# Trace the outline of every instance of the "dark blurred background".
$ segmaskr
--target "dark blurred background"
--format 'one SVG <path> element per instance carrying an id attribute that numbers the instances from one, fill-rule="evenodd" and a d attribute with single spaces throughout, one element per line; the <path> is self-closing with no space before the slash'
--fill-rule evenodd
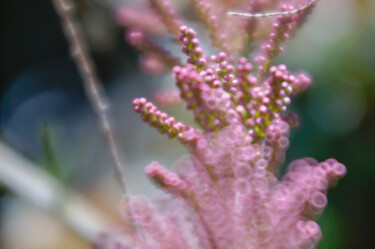
<path id="1" fill-rule="evenodd" d="M 323 232 L 323 239 L 318 248 L 337 249 L 374 248 L 375 196 L 375 6 L 374 0 L 323 0 L 304 27 L 298 32 L 295 38 L 286 44 L 286 52 L 278 60 L 294 70 L 306 70 L 314 77 L 314 85 L 307 94 L 294 98 L 292 109 L 300 115 L 301 126 L 292 132 L 291 145 L 287 155 L 287 161 L 307 156 L 322 160 L 332 157 L 347 165 L 348 173 L 328 195 L 329 204 L 319 222 Z M 45 169 L 77 188 L 85 190 L 108 172 L 108 167 L 99 166 L 108 162 L 94 117 L 83 90 L 80 77 L 69 55 L 68 45 L 62 32 L 59 20 L 49 0 L 3 0 L 0 4 L 0 129 L 1 141 L 13 147 Z M 115 24 L 113 14 L 120 1 L 77 1 L 77 15 L 83 26 L 99 74 L 113 104 L 113 115 L 121 142 L 120 146 L 132 168 L 132 178 L 142 179 L 142 169 L 149 161 L 157 159 L 167 163 L 173 162 L 184 150 L 174 148 L 176 144 L 158 135 L 141 122 L 140 118 L 131 113 L 131 101 L 133 97 L 148 95 L 157 88 L 158 82 L 166 79 L 161 76 L 139 76 L 137 63 L 138 53 L 127 44 L 123 37 L 124 29 Z M 21 222 L 15 223 L 11 220 L 23 215 L 16 212 L 9 216 L 9 209 L 19 204 L 8 205 L 13 199 L 11 193 L 1 186 L 0 195 L 0 249 L 44 248 L 79 248 L 47 246 L 25 247 L 20 243 L 13 242 L 11 236 L 18 238 L 28 235 L 21 229 L 7 229 L 16 224 L 26 226 Z M 137 179 L 130 183 L 132 192 L 149 192 L 151 187 L 136 184 Z"/>

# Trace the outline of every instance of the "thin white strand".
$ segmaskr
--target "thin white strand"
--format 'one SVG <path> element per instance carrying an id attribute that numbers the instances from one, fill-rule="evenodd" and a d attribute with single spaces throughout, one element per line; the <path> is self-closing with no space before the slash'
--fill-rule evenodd
<path id="1" fill-rule="evenodd" d="M 278 12 L 259 13 L 249 13 L 233 12 L 229 12 L 226 14 L 230 15 L 235 16 L 240 16 L 256 18 L 271 17 L 276 16 L 289 15 L 293 15 L 305 10 L 310 7 L 318 1 L 319 0 L 311 0 L 310 2 L 303 6 L 297 9 L 291 10 L 290 11 Z"/>

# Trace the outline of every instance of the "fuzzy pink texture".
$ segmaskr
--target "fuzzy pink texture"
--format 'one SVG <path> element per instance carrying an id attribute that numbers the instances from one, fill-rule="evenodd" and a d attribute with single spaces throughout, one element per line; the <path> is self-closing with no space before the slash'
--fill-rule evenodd
<path id="1" fill-rule="evenodd" d="M 180 95 L 178 91 L 176 90 L 160 90 L 162 91 L 157 91 L 154 95 L 155 101 L 159 106 L 166 107 L 171 107 L 178 106 L 183 103 L 180 97 Z"/>
<path id="2" fill-rule="evenodd" d="M 133 100 L 134 110 L 140 114 L 143 120 L 171 138 L 176 138 L 186 147 L 190 154 L 183 157 L 174 164 L 174 172 L 156 162 L 149 163 L 144 172 L 172 198 L 153 203 L 144 197 L 137 196 L 129 197 L 129 203 L 121 208 L 125 222 L 131 220 L 137 228 L 123 244 L 110 237 L 113 232 L 107 233 L 106 241 L 100 244 L 99 249 L 120 248 L 165 249 L 300 249 L 304 248 L 313 249 L 322 237 L 320 227 L 315 221 L 322 213 L 328 202 L 326 195 L 328 188 L 335 186 L 338 180 L 346 174 L 346 167 L 334 159 L 319 162 L 312 158 L 305 158 L 292 161 L 287 167 L 287 173 L 280 178 L 279 174 L 289 143 L 290 126 L 298 126 L 298 118 L 294 115 L 285 113 L 293 95 L 306 91 L 311 84 L 311 78 L 305 73 L 291 73 L 285 65 L 273 65 L 273 58 L 281 52 L 281 43 L 288 38 L 311 9 L 292 16 L 276 17 L 268 38 L 261 47 L 259 54 L 251 59 L 243 57 L 236 58 L 228 49 L 211 56 L 205 55 L 195 30 L 181 25 L 179 39 L 183 53 L 188 56 L 187 63 L 173 67 L 173 77 L 188 110 L 192 110 L 196 123 L 202 128 L 194 128 L 176 121 L 143 97 Z M 202 0 L 193 2 L 212 33 L 218 20 L 209 15 L 213 9 L 211 1 Z M 267 1 L 252 0 L 249 8 L 261 10 L 268 6 Z M 279 1 L 281 10 L 292 10 L 294 1 Z M 308 2 L 303 0 L 297 7 Z M 254 34 L 251 29 L 248 34 Z"/>
<path id="3" fill-rule="evenodd" d="M 150 66 L 148 73 L 165 71 L 165 68 L 171 68 L 176 65 L 179 65 L 180 63 L 179 59 L 171 55 L 171 53 L 148 38 L 143 32 L 137 31 L 131 31 L 126 34 L 126 38 L 131 45 L 137 48 L 145 54 L 145 56 L 142 61 L 145 70 L 149 66 Z M 147 63 L 151 64 L 151 65 L 147 65 Z M 151 59 L 151 63 L 150 62 Z"/>
<path id="4" fill-rule="evenodd" d="M 147 33 L 155 35 L 165 35 L 167 32 L 166 28 L 162 24 L 160 20 L 158 20 L 158 15 L 151 10 L 143 7 L 122 6 L 116 9 L 115 15 L 115 19 L 118 25 L 125 27 L 131 27 L 135 30 L 140 30 Z"/>

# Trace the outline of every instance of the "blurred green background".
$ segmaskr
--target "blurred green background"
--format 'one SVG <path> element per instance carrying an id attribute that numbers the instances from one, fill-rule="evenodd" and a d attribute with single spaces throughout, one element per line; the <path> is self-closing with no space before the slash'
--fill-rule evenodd
<path id="1" fill-rule="evenodd" d="M 306 94 L 293 98 L 291 109 L 300 115 L 301 126 L 291 133 L 291 146 L 287 154 L 287 162 L 302 157 L 314 157 L 320 161 L 332 157 L 347 165 L 348 173 L 328 195 L 329 204 L 319 221 L 323 232 L 323 239 L 318 249 L 338 249 L 375 248 L 374 238 L 375 211 L 375 120 L 375 0 L 322 0 L 307 22 L 297 33 L 294 39 L 286 43 L 286 51 L 278 60 L 293 70 L 307 70 L 314 79 L 314 85 Z M 92 112 L 87 102 L 77 70 L 69 56 L 68 47 L 61 29 L 59 20 L 49 0 L 3 0 L 0 4 L 0 126 L 1 140 L 15 148 L 65 181 L 78 189 L 87 190 L 104 175 L 108 174 L 109 167 L 104 166 L 108 161 Z M 149 76 L 139 72 L 137 61 L 139 57 L 136 51 L 127 44 L 123 37 L 124 29 L 115 23 L 113 14 L 118 4 L 132 1 L 116 1 L 82 0 L 78 2 L 78 14 L 83 25 L 98 72 L 114 104 L 114 118 L 119 135 L 120 146 L 129 163 L 130 171 L 130 193 L 148 193 L 154 191 L 142 174 L 143 167 L 151 160 L 158 160 L 169 165 L 183 153 L 183 149 L 150 129 L 131 110 L 131 101 L 133 97 L 148 96 L 171 76 Z M 7 226 L 11 223 L 8 216 L 12 194 L 2 187 L 0 193 L 0 249 L 23 249 L 12 244 Z M 20 228 L 15 237 L 23 236 Z M 115 201 L 107 205 L 116 205 Z"/>

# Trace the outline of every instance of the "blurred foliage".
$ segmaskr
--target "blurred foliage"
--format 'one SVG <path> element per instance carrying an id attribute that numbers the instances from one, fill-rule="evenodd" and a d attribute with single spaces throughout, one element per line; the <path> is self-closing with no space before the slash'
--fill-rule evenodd
<path id="1" fill-rule="evenodd" d="M 67 183 L 68 174 L 62 172 L 62 169 L 57 157 L 54 146 L 53 134 L 52 136 L 51 131 L 48 124 L 44 124 L 41 137 L 42 142 L 41 142 L 43 154 L 43 156 L 41 164 L 45 170 L 45 171 L 49 173 L 62 183 L 63 185 Z"/>

